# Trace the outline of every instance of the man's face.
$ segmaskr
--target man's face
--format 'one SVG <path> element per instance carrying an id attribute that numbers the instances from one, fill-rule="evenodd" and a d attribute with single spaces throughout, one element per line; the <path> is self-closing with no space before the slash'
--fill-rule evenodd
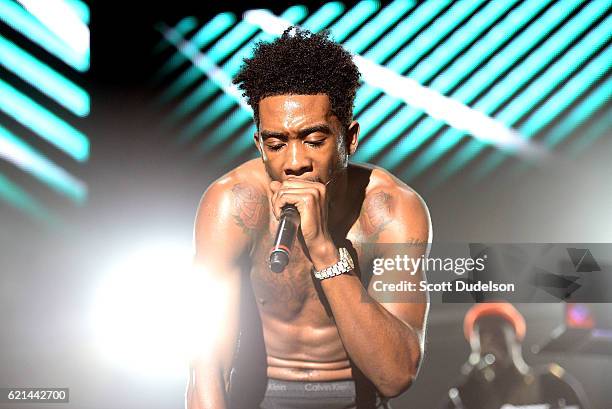
<path id="1" fill-rule="evenodd" d="M 315 95 L 282 95 L 266 97 L 259 102 L 259 130 L 255 137 L 255 141 L 264 161 L 267 172 L 272 180 L 281 181 L 294 177 L 326 183 L 339 171 L 346 167 L 348 159 L 346 137 L 339 120 L 332 112 L 329 97 L 323 94 Z M 350 140 L 348 149 L 355 150 Z M 358 129 L 355 122 L 350 127 Z"/>

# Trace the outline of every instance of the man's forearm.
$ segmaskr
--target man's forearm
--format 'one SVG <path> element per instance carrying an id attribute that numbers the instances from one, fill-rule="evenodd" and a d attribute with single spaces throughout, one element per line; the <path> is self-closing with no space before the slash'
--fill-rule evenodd
<path id="1" fill-rule="evenodd" d="M 227 409 L 225 389 L 226 390 L 224 379 L 220 371 L 214 370 L 214 366 L 210 365 L 205 366 L 201 364 L 194 370 L 194 382 L 189 387 L 187 402 L 187 409 Z"/>
<path id="2" fill-rule="evenodd" d="M 421 349 L 418 335 L 414 329 L 394 316 L 376 301 L 368 296 L 358 277 L 352 274 L 345 274 L 321 281 L 322 287 L 329 303 L 342 341 L 350 357 L 360 369 L 375 385 L 382 394 L 388 396 L 395 396 L 407 388 L 416 374 L 421 356 Z"/>

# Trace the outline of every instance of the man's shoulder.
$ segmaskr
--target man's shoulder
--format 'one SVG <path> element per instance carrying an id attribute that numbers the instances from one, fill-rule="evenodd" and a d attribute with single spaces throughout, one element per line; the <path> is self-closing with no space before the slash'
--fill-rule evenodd
<path id="1" fill-rule="evenodd" d="M 367 169 L 370 173 L 368 184 L 365 193 L 365 201 L 374 197 L 379 197 L 383 194 L 389 195 L 389 199 L 399 200 L 403 202 L 412 202 L 414 205 L 425 206 L 424 200 L 417 192 L 417 191 L 405 183 L 388 171 L 380 167 L 369 164 L 356 164 L 353 165 L 362 169 Z"/>
<path id="2" fill-rule="evenodd" d="M 196 231 L 210 229 L 216 226 L 223 226 L 222 230 L 218 229 L 209 235 L 217 235 L 222 231 L 228 234 L 236 235 L 241 231 L 246 234 L 250 234 L 264 226 L 268 216 L 267 210 L 268 208 L 265 187 L 257 161 L 253 160 L 244 163 L 212 182 L 203 194 L 198 207 L 196 218 Z"/>
<path id="3" fill-rule="evenodd" d="M 377 237 L 382 240 L 405 240 L 419 238 L 423 240 L 431 240 L 431 221 L 428 208 L 424 200 L 415 190 L 386 170 L 377 166 L 356 164 L 363 169 L 367 169 L 369 176 L 362 207 L 362 225 L 366 227 L 368 233 L 375 232 L 380 233 Z"/>
<path id="4" fill-rule="evenodd" d="M 208 186 L 203 196 L 203 200 L 212 201 L 221 201 L 229 195 L 236 194 L 255 196 L 265 196 L 265 170 L 261 161 L 257 159 L 253 159 L 243 163 L 215 180 Z"/>

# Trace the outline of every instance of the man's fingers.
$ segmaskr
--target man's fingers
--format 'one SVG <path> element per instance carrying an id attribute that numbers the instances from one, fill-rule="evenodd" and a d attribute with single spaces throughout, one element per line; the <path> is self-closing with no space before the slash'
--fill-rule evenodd
<path id="1" fill-rule="evenodd" d="M 326 191 L 326 186 L 319 183 L 313 182 L 306 184 L 303 183 L 291 184 L 285 182 L 281 187 L 278 192 L 283 191 L 296 189 L 308 191 L 315 191 L 319 197 L 325 197 Z"/>
<path id="2" fill-rule="evenodd" d="M 276 193 L 277 197 L 282 196 L 286 194 L 310 194 L 315 196 L 316 197 L 320 197 L 320 192 L 317 188 L 282 188 Z"/>
<path id="3" fill-rule="evenodd" d="M 319 185 L 324 187 L 325 185 L 322 183 L 315 181 L 294 178 L 290 178 L 282 182 L 282 185 L 285 186 L 297 187 L 300 186 L 315 186 Z"/>
<path id="4" fill-rule="evenodd" d="M 286 205 L 294 205 L 302 215 L 306 213 L 304 213 L 307 207 L 312 207 L 316 203 L 316 199 L 313 193 L 308 193 L 292 191 L 292 192 L 287 191 L 283 192 L 280 192 L 274 204 L 275 215 L 277 215 L 277 219 L 279 218 L 283 207 Z"/>
<path id="5" fill-rule="evenodd" d="M 314 206 L 325 201 L 326 186 L 318 182 L 310 181 L 299 179 L 289 179 L 282 182 L 275 181 L 271 182 L 270 187 L 272 191 L 271 199 L 271 204 L 274 215 L 278 221 L 280 217 L 282 209 L 285 205 L 295 205 L 300 213 L 304 212 L 305 206 L 310 207 Z"/>
<path id="6" fill-rule="evenodd" d="M 278 211 L 280 217 L 280 212 L 285 204 L 302 205 L 310 207 L 315 207 L 320 201 L 320 194 L 318 190 L 313 188 L 303 189 L 295 189 L 283 188 L 277 192 L 276 200 L 274 206 Z M 300 210 L 299 206 L 298 209 L 302 214 L 304 209 Z"/>
<path id="7" fill-rule="evenodd" d="M 313 187 L 320 191 L 323 195 L 326 191 L 326 185 L 319 182 L 305 180 L 297 179 L 288 179 L 282 183 L 282 187 L 294 187 L 299 188 L 304 187 Z"/>
<path id="8" fill-rule="evenodd" d="M 274 204 L 274 212 L 277 218 L 279 218 L 283 207 L 286 205 L 295 205 L 302 216 L 306 214 L 307 211 L 316 211 L 317 204 L 320 200 L 316 189 L 312 189 L 308 190 L 304 189 L 287 189 L 279 191 Z"/>

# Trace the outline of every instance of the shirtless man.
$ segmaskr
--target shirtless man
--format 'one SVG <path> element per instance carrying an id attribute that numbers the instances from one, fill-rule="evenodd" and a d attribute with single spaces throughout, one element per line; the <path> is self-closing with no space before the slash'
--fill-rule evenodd
<path id="1" fill-rule="evenodd" d="M 215 314 L 222 314 L 223 327 L 210 347 L 193 361 L 187 396 L 187 409 L 225 409 L 233 386 L 230 381 L 240 329 L 239 305 L 242 299 L 239 288 L 249 280 L 261 322 L 267 358 L 268 387 L 261 408 L 284 408 L 385 407 L 387 400 L 404 392 L 415 378 L 423 356 L 428 299 L 424 293 L 410 302 L 379 302 L 364 279 L 372 260 L 363 247 L 383 243 L 420 243 L 418 256 L 426 253 L 431 239 L 431 225 L 426 205 L 414 191 L 383 169 L 348 163 L 349 156 L 357 149 L 359 126 L 352 118 L 353 103 L 360 75 L 348 52 L 324 35 L 292 29 L 270 44 L 258 44 L 252 58 L 247 60 L 236 80 L 253 109 L 257 128 L 253 139 L 261 157 L 245 163 L 214 182 L 203 195 L 195 223 L 196 265 L 229 290 Z M 300 215 L 300 230 L 293 246 L 290 264 L 280 273 L 271 272 L 268 261 L 282 207 L 288 204 L 296 205 Z M 315 273 L 346 259 L 346 252 L 355 265 L 330 278 L 317 278 Z M 354 386 L 359 373 L 375 391 L 373 400 L 358 400 L 361 386 Z M 398 278 L 417 282 L 424 279 L 422 272 Z M 381 245 L 379 255 L 384 256 L 385 247 Z M 251 402 L 254 409 L 261 403 Z"/>

